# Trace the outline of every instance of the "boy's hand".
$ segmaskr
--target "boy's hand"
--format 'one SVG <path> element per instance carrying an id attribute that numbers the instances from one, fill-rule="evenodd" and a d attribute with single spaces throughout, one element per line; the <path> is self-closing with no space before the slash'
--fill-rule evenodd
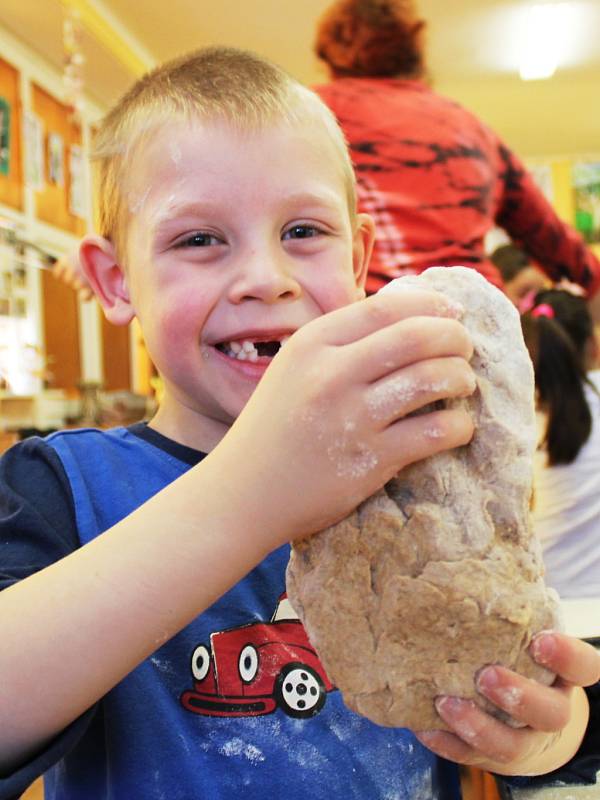
<path id="1" fill-rule="evenodd" d="M 314 319 L 295 333 L 273 361 L 251 398 L 217 450 L 226 460 L 227 479 L 235 481 L 236 501 L 244 503 L 250 515 L 256 513 L 264 530 L 267 549 L 326 527 L 343 518 L 407 464 L 468 442 L 474 430 L 466 410 L 436 410 L 422 415 L 406 416 L 434 401 L 470 395 L 476 387 L 475 377 L 468 363 L 473 348 L 465 328 L 457 320 L 462 310 L 438 292 L 413 290 L 375 296 Z"/>
<path id="2" fill-rule="evenodd" d="M 477 677 L 477 690 L 485 697 L 527 727 L 513 728 L 486 714 L 471 701 L 441 696 L 435 704 L 439 714 L 454 732 L 430 731 L 417 734 L 417 738 L 428 748 L 447 759 L 504 775 L 529 775 L 544 774 L 560 767 L 574 755 L 579 747 L 587 725 L 588 709 L 586 696 L 580 687 L 592 685 L 600 679 L 600 655 L 590 644 L 557 632 L 543 632 L 534 637 L 530 651 L 534 659 L 558 675 L 553 686 L 548 687 L 499 666 L 489 666 L 480 671 Z"/>

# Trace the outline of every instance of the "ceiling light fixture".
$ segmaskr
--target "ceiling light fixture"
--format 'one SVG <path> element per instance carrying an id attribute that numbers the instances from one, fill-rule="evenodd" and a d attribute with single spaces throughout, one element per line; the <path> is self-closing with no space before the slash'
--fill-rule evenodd
<path id="1" fill-rule="evenodd" d="M 519 72 L 522 80 L 537 80 L 550 78 L 555 72 L 560 63 L 569 20 L 570 4 L 565 2 L 535 4 L 530 5 L 527 10 L 524 29 L 522 33 L 521 56 L 519 66 Z"/>

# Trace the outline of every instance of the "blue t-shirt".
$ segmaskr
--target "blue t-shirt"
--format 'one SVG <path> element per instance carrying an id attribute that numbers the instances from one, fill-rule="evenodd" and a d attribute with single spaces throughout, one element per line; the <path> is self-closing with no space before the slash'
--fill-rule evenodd
<path id="1" fill-rule="evenodd" d="M 275 551 L 200 616 L 145 660 L 33 762 L 0 783 L 0 798 L 13 796 L 44 770 L 47 800 L 121 800 L 163 798 L 169 800 L 251 798 L 407 800 L 457 800 L 460 793 L 456 766 L 434 756 L 407 730 L 380 727 L 345 708 L 341 695 L 330 682 L 301 625 L 285 598 L 285 570 L 290 550 L 286 546 Z M 4 456 L 0 477 L 0 586 L 5 586 L 93 539 L 189 469 L 203 456 L 139 425 L 129 429 L 69 431 L 22 443 Z"/>

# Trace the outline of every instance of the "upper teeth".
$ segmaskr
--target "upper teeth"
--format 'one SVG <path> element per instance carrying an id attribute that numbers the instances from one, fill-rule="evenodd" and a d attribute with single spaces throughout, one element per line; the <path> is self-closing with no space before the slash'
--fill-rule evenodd
<path id="1" fill-rule="evenodd" d="M 222 343 L 226 354 L 238 360 L 247 360 L 253 362 L 257 361 L 259 355 L 256 347 L 253 341 L 249 340 L 245 340 L 239 341 L 236 340 Z M 280 348 L 283 347 L 290 337 L 286 335 L 280 339 Z"/>

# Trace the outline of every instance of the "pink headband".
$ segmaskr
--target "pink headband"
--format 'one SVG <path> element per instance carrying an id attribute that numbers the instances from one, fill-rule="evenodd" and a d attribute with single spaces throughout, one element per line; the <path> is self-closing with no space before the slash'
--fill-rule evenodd
<path id="1" fill-rule="evenodd" d="M 552 319 L 556 316 L 554 310 L 550 305 L 546 303 L 541 304 L 536 306 L 530 312 L 532 317 L 537 318 L 542 317 L 546 317 Z"/>

